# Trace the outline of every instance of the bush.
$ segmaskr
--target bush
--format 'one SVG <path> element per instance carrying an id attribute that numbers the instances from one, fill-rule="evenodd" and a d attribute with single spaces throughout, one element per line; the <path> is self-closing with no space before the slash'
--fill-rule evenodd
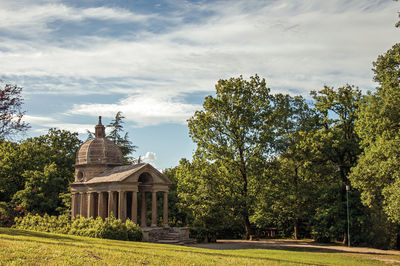
<path id="1" fill-rule="evenodd" d="M 128 239 L 128 240 L 133 241 L 141 241 L 143 236 L 141 230 L 139 226 L 132 221 L 128 219 L 127 219 L 125 224 L 127 229 Z"/>
<path id="2" fill-rule="evenodd" d="M 119 240 L 142 241 L 142 233 L 138 225 L 137 225 L 128 219 L 125 223 L 113 216 L 107 218 L 103 221 L 100 217 L 95 218 L 73 217 L 71 220 L 68 215 L 52 216 L 45 214 L 44 216 L 28 214 L 24 217 L 16 218 L 14 228 L 36 231 L 84 236 L 98 238 L 114 239 Z"/>

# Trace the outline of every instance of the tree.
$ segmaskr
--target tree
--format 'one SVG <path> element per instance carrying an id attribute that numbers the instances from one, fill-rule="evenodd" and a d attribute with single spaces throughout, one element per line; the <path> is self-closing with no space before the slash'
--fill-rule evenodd
<path id="1" fill-rule="evenodd" d="M 356 130 L 359 136 L 362 140 L 361 144 L 365 151 L 360 156 L 358 165 L 353 168 L 350 178 L 354 187 L 358 188 L 361 192 L 363 203 L 372 208 L 382 208 L 391 221 L 400 224 L 400 160 L 399 156 L 400 152 L 400 79 L 400 43 L 396 44 L 384 54 L 379 56 L 377 60 L 373 63 L 374 79 L 379 85 L 376 89 L 376 93 L 370 93 L 365 97 L 359 113 L 359 118 L 356 123 Z"/>
<path id="2" fill-rule="evenodd" d="M 107 127 L 111 128 L 111 132 L 108 134 L 107 138 L 108 138 L 116 144 L 118 145 L 123 155 L 125 162 L 126 163 L 130 163 L 129 162 L 132 158 L 130 154 L 136 151 L 137 146 L 133 145 L 133 144 L 129 139 L 128 133 L 127 132 L 122 136 L 124 130 L 123 125 L 123 120 L 125 117 L 123 116 L 121 111 L 119 111 L 114 118 Z"/>
<path id="3" fill-rule="evenodd" d="M 0 154 L 0 159 L 4 162 L 10 155 L 12 159 L 18 157 L 15 161 L 7 161 L 9 164 L 0 168 L 7 175 L 1 176 L 0 180 L 5 183 L 12 182 L 16 184 L 3 194 L 7 195 L 7 202 L 11 198 L 14 203 L 27 209 L 28 211 L 40 213 L 59 213 L 64 212 L 67 208 L 66 203 L 62 200 L 69 191 L 68 185 L 74 180 L 74 165 L 76 152 L 81 144 L 77 133 L 73 133 L 63 130 L 50 129 L 46 135 L 33 138 L 29 138 L 20 144 L 9 144 L 4 147 L 14 146 L 14 151 L 4 149 L 4 153 Z"/>
<path id="4" fill-rule="evenodd" d="M 22 176 L 24 169 L 29 168 L 29 163 L 25 159 L 24 153 L 20 150 L 20 145 L 16 143 L 3 140 L 0 140 L 0 201 L 9 202 L 17 191 L 23 188 L 24 184 L 24 180 Z"/>
<path id="5" fill-rule="evenodd" d="M 210 163 L 201 158 L 195 157 L 192 162 L 182 159 L 174 171 L 174 179 L 178 181 L 176 190 L 178 199 L 177 206 L 182 214 L 186 217 L 186 225 L 190 226 L 192 234 L 196 239 L 202 242 L 214 242 L 218 237 L 227 238 L 233 238 L 243 234 L 243 229 L 240 216 L 235 213 L 235 201 L 239 198 L 234 192 L 241 187 L 230 175 L 230 170 L 219 162 Z"/>
<path id="6" fill-rule="evenodd" d="M 336 176 L 334 183 L 331 184 L 333 190 L 338 190 L 340 197 L 334 204 L 330 203 L 331 211 L 319 209 L 327 214 L 338 218 L 330 220 L 335 221 L 335 227 L 342 227 L 334 232 L 342 232 L 343 242 L 346 243 L 347 239 L 346 227 L 345 188 L 350 182 L 348 178 L 351 168 L 356 165 L 358 156 L 361 152 L 360 144 L 360 140 L 354 129 L 361 97 L 361 91 L 353 86 L 347 85 L 336 89 L 325 86 L 323 90 L 310 92 L 315 102 L 315 109 L 320 113 L 322 127 L 311 136 L 313 145 L 319 146 L 319 150 L 323 156 L 323 160 L 332 164 L 336 170 L 332 175 Z M 334 193 L 330 190 L 324 189 L 328 193 Z M 337 239 L 340 235 L 336 234 L 333 238 Z"/>
<path id="7" fill-rule="evenodd" d="M 305 100 L 301 96 L 292 97 L 288 95 L 278 94 L 274 96 L 274 106 L 278 128 L 275 144 L 279 153 L 272 166 L 265 170 L 264 175 L 268 176 L 263 184 L 263 188 L 259 193 L 259 197 L 257 201 L 255 213 L 250 219 L 255 223 L 259 229 L 278 226 L 282 235 L 289 236 L 293 236 L 296 240 L 300 235 L 309 237 L 311 235 L 307 231 L 311 225 L 310 218 L 313 214 L 313 210 L 316 206 L 316 193 L 325 179 L 328 180 L 326 174 L 330 168 L 329 164 L 326 164 L 326 160 L 322 160 L 321 155 L 310 140 L 310 136 L 320 128 L 320 122 L 316 112 L 310 108 Z M 302 229 L 300 234 L 300 224 L 308 228 Z M 293 224 L 292 228 L 288 225 Z"/>
<path id="8" fill-rule="evenodd" d="M 168 216 L 169 222 L 167 223 L 171 226 L 176 227 L 188 226 L 189 222 L 187 218 L 187 214 L 182 207 L 178 195 L 177 186 L 181 183 L 177 173 L 179 168 L 182 164 L 173 168 L 163 170 L 163 174 L 173 183 L 169 186 L 168 195 Z M 183 158 L 181 161 L 182 162 Z"/>
<path id="9" fill-rule="evenodd" d="M 188 120 L 189 132 L 190 136 L 197 145 L 197 156 L 210 162 L 219 162 L 227 168 L 233 185 L 232 194 L 236 199 L 233 211 L 242 218 L 247 238 L 249 238 L 251 231 L 249 217 L 259 179 L 262 175 L 264 165 L 273 152 L 274 129 L 270 125 L 274 117 L 273 112 L 272 97 L 269 93 L 270 91 L 266 86 L 265 80 L 260 78 L 256 75 L 247 81 L 241 77 L 227 80 L 219 80 L 216 86 L 216 96 L 207 96 L 203 104 L 204 111 L 196 111 L 193 117 Z"/>
<path id="10" fill-rule="evenodd" d="M 276 164 L 269 178 L 271 182 L 267 182 L 261 197 L 268 198 L 270 202 L 264 202 L 260 197 L 259 202 L 269 207 L 271 212 L 264 210 L 264 217 L 270 213 L 274 213 L 276 217 L 285 217 L 285 221 L 276 221 L 280 223 L 284 222 L 293 224 L 293 235 L 296 240 L 299 235 L 299 225 L 302 218 L 309 215 L 313 205 L 313 197 L 315 193 L 315 184 L 321 181 L 320 176 L 312 172 L 312 169 L 316 169 L 315 161 L 317 157 L 311 150 L 311 145 L 305 141 L 310 132 L 317 130 L 320 126 L 318 117 L 315 111 L 311 109 L 303 98 L 299 96 L 294 97 L 278 94 L 274 96 L 275 110 L 277 116 L 276 120 L 279 125 L 276 140 L 279 144 L 279 149 L 280 153 L 276 160 Z M 279 214 L 273 210 L 278 210 Z M 271 194 L 269 197 L 265 194 Z M 322 166 L 317 169 L 321 170 Z"/>
<path id="11" fill-rule="evenodd" d="M 26 131 L 30 127 L 27 123 L 22 120 L 23 116 L 26 113 L 21 110 L 21 108 L 23 101 L 21 94 L 22 88 L 15 85 L 5 84 L 4 88 L 0 88 L 0 139 L 12 139 L 14 134 L 20 132 Z"/>

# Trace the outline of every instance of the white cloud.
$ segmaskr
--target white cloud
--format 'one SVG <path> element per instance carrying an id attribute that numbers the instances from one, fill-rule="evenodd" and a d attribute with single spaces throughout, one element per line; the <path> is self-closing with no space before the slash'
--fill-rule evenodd
<path id="1" fill-rule="evenodd" d="M 41 124 L 45 123 L 45 124 L 53 122 L 55 122 L 55 119 L 50 117 L 39 116 L 25 115 L 24 114 L 23 119 L 24 121 L 31 124 Z"/>
<path id="2" fill-rule="evenodd" d="M 157 158 L 155 153 L 153 152 L 147 152 L 142 158 L 141 156 L 141 160 L 145 162 L 151 162 L 156 160 Z"/>
<path id="3" fill-rule="evenodd" d="M 67 114 L 76 114 L 94 116 L 102 115 L 103 117 L 113 118 L 118 111 L 121 111 L 128 121 L 135 122 L 138 127 L 161 124 L 164 123 L 176 123 L 185 124 L 187 119 L 194 114 L 195 111 L 201 109 L 200 105 L 184 103 L 178 99 L 161 98 L 161 97 L 144 94 L 142 95 L 133 96 L 126 98 L 115 104 L 86 104 L 74 105 L 72 109 Z"/>
<path id="4" fill-rule="evenodd" d="M 40 133 L 44 133 L 50 128 L 54 128 L 71 131 L 71 132 L 86 133 L 87 133 L 87 130 L 93 131 L 94 126 L 90 124 L 86 124 L 66 123 L 60 123 L 56 118 L 41 116 L 24 115 L 23 120 L 28 123 L 35 127 L 35 131 Z"/>
<path id="5" fill-rule="evenodd" d="M 93 19 L 105 21 L 109 20 L 127 23 L 130 22 L 137 22 L 144 23 L 155 16 L 151 15 L 137 14 L 121 8 L 96 7 L 94 8 L 76 8 L 60 3 L 48 3 L 34 4 L 25 1 L 24 5 L 20 5 L 17 3 L 10 3 L 0 2 L 0 29 L 15 33 L 23 33 L 33 37 L 37 34 L 44 33 L 50 33 L 53 29 L 47 24 L 56 21 L 66 21 L 79 22 L 90 19 Z"/>
<path id="6" fill-rule="evenodd" d="M 109 20 L 127 22 L 153 23 L 153 18 L 161 18 L 160 14 L 145 15 L 117 8 L 74 8 L 61 3 L 36 5 L 20 5 L 14 10 L 4 3 L 0 7 L 0 28 L 27 34 L 26 42 L 6 35 L 0 43 L 0 73 L 6 77 L 21 78 L 26 93 L 105 94 L 122 94 L 125 98 L 119 102 L 106 104 L 93 103 L 73 105 L 70 114 L 102 115 L 112 118 L 118 110 L 124 112 L 128 120 L 136 122 L 139 127 L 164 123 L 184 123 L 200 106 L 185 102 L 183 96 L 200 91 L 212 92 L 217 79 L 241 75 L 247 77 L 256 73 L 267 78 L 267 82 L 274 92 L 296 92 L 306 96 L 311 89 L 321 89 L 324 84 L 338 86 L 348 83 L 365 88 L 373 87 L 371 66 L 374 60 L 398 41 L 398 29 L 394 28 L 397 17 L 398 3 L 391 1 L 351 1 L 343 0 L 315 1 L 237 1 L 233 2 L 219 1 L 203 5 L 186 3 L 175 13 L 174 24 L 164 31 L 128 30 L 118 32 L 117 36 L 96 35 L 90 36 L 85 34 L 69 36 L 62 42 L 51 41 L 55 30 L 49 26 L 49 22 L 59 20 L 81 22 L 87 19 Z M 176 23 L 198 11 L 203 11 L 210 15 L 190 23 Z M 35 84 L 30 83 L 29 78 L 35 78 Z"/>

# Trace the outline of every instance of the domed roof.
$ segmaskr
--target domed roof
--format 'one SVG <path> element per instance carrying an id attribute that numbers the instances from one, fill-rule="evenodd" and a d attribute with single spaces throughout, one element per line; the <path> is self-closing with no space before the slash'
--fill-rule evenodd
<path id="1" fill-rule="evenodd" d="M 119 148 L 116 144 L 109 140 L 105 136 L 105 129 L 101 122 L 101 117 L 99 117 L 99 122 L 95 129 L 95 138 L 89 140 L 84 143 L 79 149 L 76 156 L 76 165 L 89 164 L 100 164 L 123 165 L 123 157 L 121 152 Z"/>

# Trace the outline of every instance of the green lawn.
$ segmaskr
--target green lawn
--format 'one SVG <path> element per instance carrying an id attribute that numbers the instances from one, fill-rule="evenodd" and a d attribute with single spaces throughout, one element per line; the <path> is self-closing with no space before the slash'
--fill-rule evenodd
<path id="1" fill-rule="evenodd" d="M 86 264 L 117 264 L 124 265 L 128 264 L 135 265 L 275 265 L 279 264 L 312 265 L 381 265 L 384 263 L 372 259 L 372 255 L 294 251 L 259 249 L 233 250 L 215 250 L 181 246 L 110 240 L 44 233 L 5 228 L 0 228 L 0 264 L 22 265 L 31 264 Z"/>

